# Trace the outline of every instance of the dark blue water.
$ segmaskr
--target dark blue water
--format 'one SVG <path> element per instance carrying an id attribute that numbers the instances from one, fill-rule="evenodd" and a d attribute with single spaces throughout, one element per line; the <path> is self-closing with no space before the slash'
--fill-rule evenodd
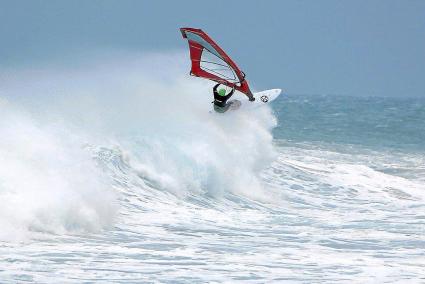
<path id="1" fill-rule="evenodd" d="M 288 95 L 280 97 L 273 107 L 279 119 L 279 125 L 274 131 L 274 137 L 300 142 L 305 141 L 320 141 L 330 143 L 339 143 L 361 145 L 375 149 L 388 148 L 398 150 L 425 151 L 425 99 L 417 98 L 354 97 L 339 96 L 331 95 L 327 96 L 315 95 Z"/>

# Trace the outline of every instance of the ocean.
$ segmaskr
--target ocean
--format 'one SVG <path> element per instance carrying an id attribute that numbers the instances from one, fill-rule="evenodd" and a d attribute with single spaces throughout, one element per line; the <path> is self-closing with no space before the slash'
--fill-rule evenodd
<path id="1" fill-rule="evenodd" d="M 173 66 L 173 57 L 149 57 L 148 66 L 157 66 L 158 61 L 167 61 L 171 70 L 166 73 L 146 67 L 146 58 L 122 63 L 110 62 L 86 69 L 60 70 L 49 68 L 38 70 L 2 71 L 0 81 L 0 283 L 397 283 L 425 283 L 425 99 L 401 96 L 397 98 L 333 95 L 308 95 L 285 93 L 269 106 L 217 115 L 211 112 L 211 84 L 186 76 L 187 67 Z"/>

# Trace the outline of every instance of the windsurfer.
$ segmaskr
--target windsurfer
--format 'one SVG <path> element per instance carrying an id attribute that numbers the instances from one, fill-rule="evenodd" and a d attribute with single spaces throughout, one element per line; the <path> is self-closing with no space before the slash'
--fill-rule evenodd
<path id="1" fill-rule="evenodd" d="M 227 102 L 230 97 L 234 94 L 235 89 L 233 89 L 227 94 L 226 95 L 226 90 L 223 88 L 219 88 L 221 89 L 217 90 L 220 85 L 221 84 L 216 84 L 213 89 L 214 97 L 214 102 L 213 100 L 214 105 L 214 109 L 216 112 L 223 113 L 227 111 L 231 106 L 233 110 L 239 107 L 241 103 L 237 100 L 233 100 L 229 102 Z"/>

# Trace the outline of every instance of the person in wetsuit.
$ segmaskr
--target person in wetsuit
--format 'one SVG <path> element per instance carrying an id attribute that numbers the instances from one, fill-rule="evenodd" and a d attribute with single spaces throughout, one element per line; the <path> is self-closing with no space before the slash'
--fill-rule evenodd
<path id="1" fill-rule="evenodd" d="M 213 100 L 214 105 L 214 109 L 216 112 L 223 113 L 227 111 L 234 102 L 235 101 L 227 102 L 230 97 L 234 94 L 235 89 L 232 89 L 230 93 L 226 95 L 226 90 L 223 88 L 217 90 L 220 85 L 221 84 L 216 84 L 213 89 L 214 97 L 214 102 Z"/>

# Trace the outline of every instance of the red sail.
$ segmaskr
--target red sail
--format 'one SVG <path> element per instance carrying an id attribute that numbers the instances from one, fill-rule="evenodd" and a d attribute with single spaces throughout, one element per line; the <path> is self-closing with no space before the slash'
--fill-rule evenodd
<path id="1" fill-rule="evenodd" d="M 191 69 L 191 75 L 208 79 L 233 88 L 245 94 L 249 97 L 252 97 L 252 93 L 246 80 L 245 75 L 227 54 L 205 33 L 201 29 L 187 28 L 180 28 L 183 38 L 188 39 L 190 51 L 190 56 L 192 64 Z"/>

